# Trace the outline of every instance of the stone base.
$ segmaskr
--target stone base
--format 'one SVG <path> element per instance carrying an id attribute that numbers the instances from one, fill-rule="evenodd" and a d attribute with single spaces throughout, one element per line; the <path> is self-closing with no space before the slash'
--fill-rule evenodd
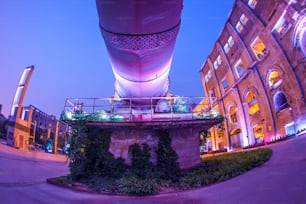
<path id="1" fill-rule="evenodd" d="M 125 160 L 127 164 L 131 164 L 131 159 L 128 153 L 129 146 L 130 146 L 136 143 L 140 144 L 147 143 L 151 150 L 151 161 L 156 164 L 156 151 L 159 140 L 158 131 L 156 130 L 133 129 L 123 130 L 118 130 L 113 130 L 111 138 L 110 147 L 110 151 L 116 158 L 121 157 Z M 194 132 L 192 128 L 184 128 L 180 129 L 178 128 L 176 129 L 169 129 L 170 136 L 172 140 L 171 146 L 176 152 L 178 156 L 178 162 L 181 169 L 189 168 L 199 164 L 200 163 L 199 140 L 199 132 Z"/>
<path id="2" fill-rule="evenodd" d="M 220 122 L 218 119 L 212 119 L 208 120 L 190 121 L 165 122 L 167 121 L 159 122 L 161 121 L 149 122 L 138 122 L 102 123 L 93 122 L 86 125 L 97 126 L 103 128 L 110 129 L 112 132 L 110 146 L 109 150 L 116 158 L 121 157 L 125 160 L 126 164 L 131 164 L 131 159 L 128 150 L 130 146 L 136 143 L 140 144 L 147 143 L 151 150 L 151 161 L 156 164 L 156 151 L 159 140 L 159 130 L 167 130 L 169 133 L 172 140 L 171 146 L 176 152 L 178 156 L 178 162 L 181 169 L 186 169 L 200 164 L 200 143 L 199 137 L 201 132 Z"/>

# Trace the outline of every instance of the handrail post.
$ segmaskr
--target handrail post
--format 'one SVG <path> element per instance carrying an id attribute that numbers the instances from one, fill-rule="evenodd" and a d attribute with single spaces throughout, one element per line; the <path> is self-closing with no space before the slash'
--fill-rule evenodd
<path id="1" fill-rule="evenodd" d="M 130 107 L 129 106 L 130 109 L 130 121 L 132 121 L 132 98 L 129 98 L 130 105 L 129 103 Z"/>
<path id="2" fill-rule="evenodd" d="M 153 97 L 150 97 L 151 104 L 151 108 L 150 112 L 152 113 L 150 113 L 151 117 L 151 122 L 153 119 Z"/>
<path id="3" fill-rule="evenodd" d="M 94 97 L 93 101 L 94 99 L 93 107 L 93 109 L 92 112 L 93 110 L 92 114 L 96 113 L 95 112 L 95 108 L 96 100 Z"/>

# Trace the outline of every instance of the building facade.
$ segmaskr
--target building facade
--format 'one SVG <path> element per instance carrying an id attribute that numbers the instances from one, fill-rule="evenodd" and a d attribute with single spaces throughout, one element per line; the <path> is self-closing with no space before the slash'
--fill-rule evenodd
<path id="1" fill-rule="evenodd" d="M 7 124 L 7 119 L 2 113 L 2 104 L 0 104 L 0 138 L 6 138 Z"/>
<path id="2" fill-rule="evenodd" d="M 267 1 L 259 0 L 236 0 L 229 16 L 212 50 L 200 70 L 203 87 L 206 95 L 219 98 L 211 108 L 217 109 L 224 115 L 225 119 L 223 123 L 210 129 L 209 136 L 213 150 L 232 149 L 260 143 L 268 142 L 284 135 L 290 135 L 302 130 L 306 127 L 306 112 L 305 99 L 306 77 L 306 0 L 271 0 Z"/>
<path id="3" fill-rule="evenodd" d="M 17 121 L 15 117 L 10 116 L 7 138 L 7 143 L 12 146 L 22 149 L 27 149 L 31 145 L 37 144 L 43 146 L 41 147 L 46 147 L 48 141 L 52 141 L 52 145 L 50 147 L 52 151 L 56 153 L 58 147 L 62 148 L 64 147 L 64 143 L 68 138 L 68 133 L 69 129 L 68 125 L 64 123 L 57 120 L 55 116 L 47 114 L 34 106 L 31 105 L 26 107 L 22 107 L 20 118 Z M 16 141 L 14 141 L 14 134 L 18 136 Z"/>

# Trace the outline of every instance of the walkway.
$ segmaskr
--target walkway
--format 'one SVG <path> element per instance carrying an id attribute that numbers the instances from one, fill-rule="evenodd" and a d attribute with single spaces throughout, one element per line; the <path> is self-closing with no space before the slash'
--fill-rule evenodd
<path id="1" fill-rule="evenodd" d="M 24 153 L 0 143 L 0 183 L 1 203 L 11 204 L 18 203 L 44 203 L 48 204 L 73 203 L 110 203 L 114 204 L 129 203 L 137 204 L 139 203 L 184 204 L 227 203 L 225 204 L 237 203 L 250 204 L 261 203 L 265 204 L 274 203 L 306 203 L 306 134 L 293 139 L 270 145 L 273 150 L 273 155 L 269 161 L 263 165 L 233 179 L 207 187 L 195 190 L 184 192 L 144 197 L 99 195 L 77 192 L 67 189 L 61 188 L 45 183 L 46 178 L 67 174 L 68 170 L 65 158 L 60 155 L 55 156 L 50 154 L 42 153 Z"/>

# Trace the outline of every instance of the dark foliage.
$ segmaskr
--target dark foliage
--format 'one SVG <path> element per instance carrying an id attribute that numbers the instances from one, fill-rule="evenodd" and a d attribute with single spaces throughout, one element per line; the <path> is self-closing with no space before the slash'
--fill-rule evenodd
<path id="1" fill-rule="evenodd" d="M 93 175 L 105 176 L 110 177 L 118 177 L 124 172 L 126 168 L 124 162 L 122 158 L 115 159 L 113 155 L 109 151 L 110 138 L 111 132 L 107 130 L 105 130 L 98 128 L 87 128 L 84 122 L 80 121 L 73 127 L 73 134 L 71 138 L 71 145 L 68 155 L 70 159 L 70 164 L 69 164 L 71 176 L 73 180 L 79 180 L 83 178 L 87 178 Z"/>
<path id="2" fill-rule="evenodd" d="M 8 126 L 8 119 L 1 121 L 0 119 L 0 138 L 5 139 L 6 139 Z"/>
<path id="3" fill-rule="evenodd" d="M 154 169 L 154 167 L 151 161 L 150 160 L 151 157 L 150 150 L 149 146 L 147 144 L 143 144 L 142 146 L 142 150 L 139 144 L 134 144 L 129 147 L 129 154 L 131 154 L 131 173 L 142 179 L 146 179 L 154 177 L 153 173 Z"/>
<path id="4" fill-rule="evenodd" d="M 170 137 L 168 132 L 160 129 L 159 134 L 159 139 L 158 146 L 156 151 L 157 157 L 156 170 L 158 173 L 158 177 L 161 179 L 176 181 L 179 179 L 180 171 L 179 165 L 177 161 L 178 157 L 176 152 L 172 149 L 171 144 L 171 137 Z"/>
<path id="5" fill-rule="evenodd" d="M 125 194 L 137 195 L 141 196 L 148 195 L 153 195 L 158 193 L 159 189 L 159 187 L 155 179 L 140 179 L 133 175 L 129 175 L 129 176 L 122 177 L 121 179 L 117 180 L 116 184 L 118 187 L 118 191 Z"/>
<path id="6" fill-rule="evenodd" d="M 223 181 L 246 172 L 251 169 L 261 165 L 265 162 L 268 161 L 272 154 L 272 150 L 265 148 L 250 151 L 226 154 L 218 156 L 210 157 L 203 159 L 202 164 L 194 168 L 184 172 L 183 176 L 180 178 L 179 185 L 180 189 L 189 189 L 202 186 L 211 184 L 217 182 Z"/>

